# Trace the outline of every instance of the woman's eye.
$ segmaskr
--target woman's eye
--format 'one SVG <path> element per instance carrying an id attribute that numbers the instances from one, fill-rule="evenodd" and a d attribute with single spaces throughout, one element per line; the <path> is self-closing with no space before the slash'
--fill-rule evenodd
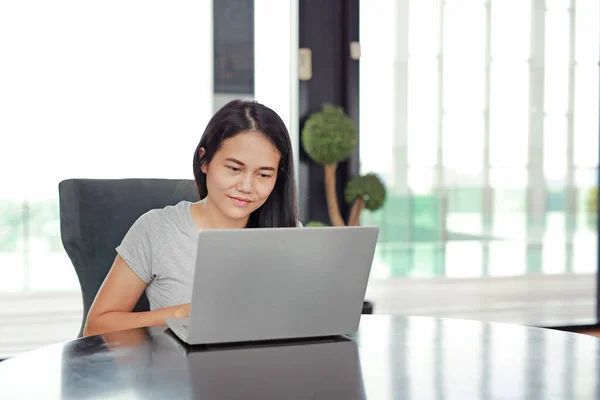
<path id="1" fill-rule="evenodd" d="M 230 169 L 235 172 L 241 171 L 240 170 L 240 169 L 236 167 L 228 166 L 226 167 Z"/>
<path id="2" fill-rule="evenodd" d="M 271 175 L 263 174 L 262 173 L 258 175 L 263 178 L 267 178 L 271 177 Z"/>

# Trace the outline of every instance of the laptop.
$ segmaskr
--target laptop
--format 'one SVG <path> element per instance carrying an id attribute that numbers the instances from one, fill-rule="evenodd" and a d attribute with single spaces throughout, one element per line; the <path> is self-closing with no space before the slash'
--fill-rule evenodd
<path id="1" fill-rule="evenodd" d="M 205 230 L 199 232 L 196 262 L 189 317 L 165 319 L 167 326 L 184 342 L 191 345 L 269 341 L 346 335 L 357 331 L 379 231 L 377 227 L 326 227 Z"/>

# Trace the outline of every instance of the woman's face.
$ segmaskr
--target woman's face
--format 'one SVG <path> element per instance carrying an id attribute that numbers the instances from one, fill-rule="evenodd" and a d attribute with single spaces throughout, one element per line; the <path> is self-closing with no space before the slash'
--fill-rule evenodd
<path id="1" fill-rule="evenodd" d="M 258 209 L 265 203 L 275 186 L 280 158 L 279 152 L 265 136 L 259 132 L 251 131 L 239 134 L 224 141 L 222 145 L 208 165 L 203 165 L 202 170 L 206 175 L 206 182 L 208 194 L 208 200 L 227 218 L 235 220 L 247 220 L 251 213 Z"/>

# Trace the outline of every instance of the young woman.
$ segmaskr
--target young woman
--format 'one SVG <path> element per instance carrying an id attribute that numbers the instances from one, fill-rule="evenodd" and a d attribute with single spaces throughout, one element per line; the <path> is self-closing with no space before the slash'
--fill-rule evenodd
<path id="1" fill-rule="evenodd" d="M 298 226 L 297 199 L 292 148 L 288 132 L 282 120 L 273 110 L 257 102 L 236 100 L 224 106 L 211 119 L 194 153 L 193 168 L 196 183 L 201 201 L 194 203 L 183 201 L 176 205 L 150 211 L 139 218 L 130 229 L 117 249 L 117 256 L 89 312 L 84 331 L 85 336 L 145 326 L 164 325 L 164 318 L 188 316 L 196 254 L 197 231 L 201 229 L 290 227 Z M 152 311 L 135 313 L 131 312 L 145 289 Z"/>

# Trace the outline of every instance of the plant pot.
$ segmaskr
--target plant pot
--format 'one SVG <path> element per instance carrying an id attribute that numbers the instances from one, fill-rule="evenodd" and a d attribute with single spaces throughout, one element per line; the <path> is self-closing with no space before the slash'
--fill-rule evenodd
<path id="1" fill-rule="evenodd" d="M 365 301 L 363 303 L 362 314 L 373 314 L 374 306 L 373 302 Z"/>

